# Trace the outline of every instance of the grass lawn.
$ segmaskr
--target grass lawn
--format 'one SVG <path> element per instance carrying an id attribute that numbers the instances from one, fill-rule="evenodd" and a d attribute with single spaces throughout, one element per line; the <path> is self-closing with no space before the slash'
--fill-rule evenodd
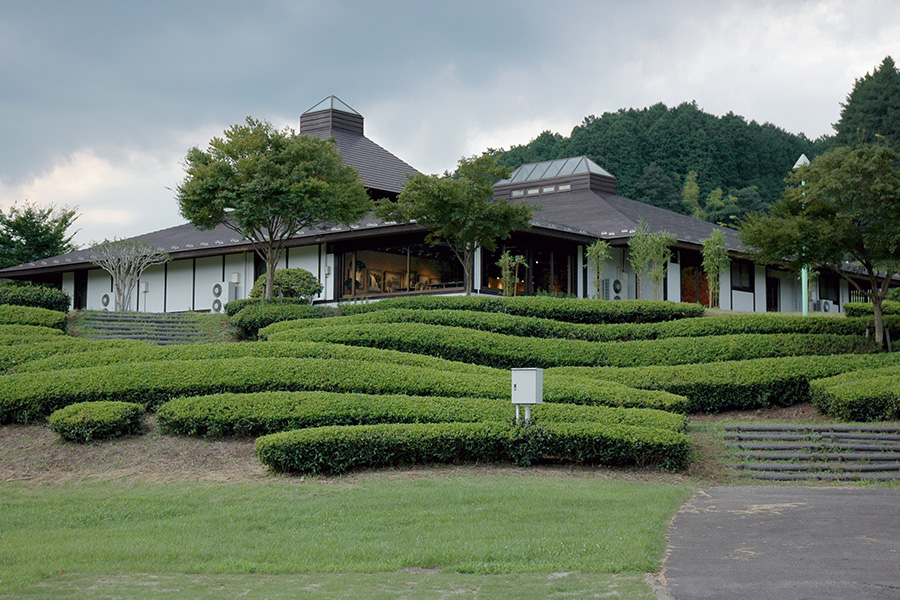
<path id="1" fill-rule="evenodd" d="M 248 597 L 286 597 L 301 588 L 310 590 L 309 598 L 408 598 L 473 597 L 509 598 L 589 597 L 595 592 L 634 589 L 622 597 L 650 597 L 642 574 L 659 569 L 669 519 L 692 491 L 687 485 L 612 481 L 587 476 L 558 477 L 448 475 L 418 479 L 379 477 L 360 482 L 321 480 L 230 484 L 87 481 L 62 486 L 50 483 L 5 483 L 0 492 L 0 593 L 22 597 L 185 597 L 226 597 L 254 590 Z"/>

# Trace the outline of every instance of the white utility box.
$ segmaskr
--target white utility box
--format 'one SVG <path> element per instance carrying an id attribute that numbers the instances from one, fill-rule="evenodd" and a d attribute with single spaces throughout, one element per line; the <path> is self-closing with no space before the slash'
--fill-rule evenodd
<path id="1" fill-rule="evenodd" d="M 511 370 L 512 388 L 512 404 L 526 404 L 530 405 L 543 403 L 543 368 L 515 368 Z"/>

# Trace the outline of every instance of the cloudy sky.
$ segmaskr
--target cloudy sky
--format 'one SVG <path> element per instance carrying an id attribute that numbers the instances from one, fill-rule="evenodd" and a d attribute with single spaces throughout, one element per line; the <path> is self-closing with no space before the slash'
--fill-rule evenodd
<path id="1" fill-rule="evenodd" d="M 0 208 L 27 201 L 43 206 L 78 207 L 78 244 L 134 235 L 182 223 L 172 191 L 183 178 L 181 162 L 190 146 L 205 147 L 211 138 L 248 115 L 297 128 L 301 112 L 333 93 L 365 116 L 366 135 L 425 173 L 452 169 L 460 156 L 528 142 L 545 129 L 566 135 L 588 115 L 663 102 L 670 106 L 691 100 L 717 116 L 729 111 L 814 138 L 830 132 L 855 79 L 874 69 L 889 54 L 900 61 L 900 4 L 896 0 L 750 1 L 597 0 L 434 2 L 423 0 L 167 1 L 12 0 L 0 3 Z"/>

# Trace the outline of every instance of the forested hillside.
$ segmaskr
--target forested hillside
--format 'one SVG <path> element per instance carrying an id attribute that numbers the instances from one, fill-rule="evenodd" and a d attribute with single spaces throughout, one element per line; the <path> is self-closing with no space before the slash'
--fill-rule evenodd
<path id="1" fill-rule="evenodd" d="M 599 116 L 589 116 L 566 137 L 545 131 L 527 145 L 515 146 L 499 153 L 504 164 L 514 167 L 527 163 L 569 156 L 586 155 L 618 178 L 618 194 L 672 210 L 725 224 L 736 224 L 744 214 L 767 208 L 783 191 L 784 179 L 802 153 L 812 157 L 822 152 L 830 139 L 812 141 L 801 135 L 794 135 L 772 124 L 760 124 L 731 113 L 719 117 L 705 112 L 692 102 L 670 108 L 660 103 L 644 109 L 624 109 Z"/>

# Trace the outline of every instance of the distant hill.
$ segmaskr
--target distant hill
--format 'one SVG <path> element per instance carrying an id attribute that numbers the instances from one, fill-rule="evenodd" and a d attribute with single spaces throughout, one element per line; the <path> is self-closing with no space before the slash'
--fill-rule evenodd
<path id="1" fill-rule="evenodd" d="M 490 150 L 499 156 L 501 163 L 513 167 L 528 163 L 584 154 L 617 177 L 620 195 L 725 224 L 736 225 L 745 213 L 766 209 L 784 190 L 784 179 L 802 153 L 811 158 L 827 150 L 831 137 L 812 141 L 802 135 L 792 134 L 772 124 L 760 124 L 729 112 L 720 117 L 704 112 L 694 103 L 684 103 L 672 108 L 660 103 L 644 109 L 624 109 L 598 117 L 590 115 L 566 137 L 546 131 L 527 144 L 504 150 Z M 686 181 L 696 181 L 695 201 L 684 202 L 683 194 Z"/>

